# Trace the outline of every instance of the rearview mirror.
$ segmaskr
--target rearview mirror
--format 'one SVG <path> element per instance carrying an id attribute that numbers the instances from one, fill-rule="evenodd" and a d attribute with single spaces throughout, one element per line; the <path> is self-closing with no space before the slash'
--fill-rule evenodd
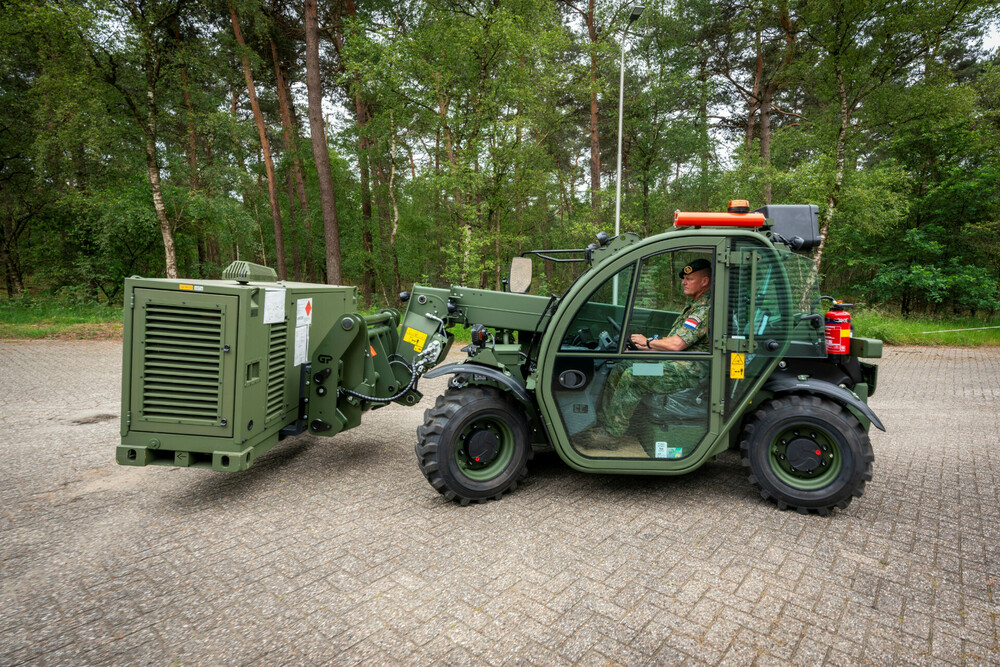
<path id="1" fill-rule="evenodd" d="M 512 260 L 509 275 L 509 283 L 510 291 L 514 293 L 526 293 L 530 286 L 532 278 L 532 259 L 525 257 L 514 257 Z"/>

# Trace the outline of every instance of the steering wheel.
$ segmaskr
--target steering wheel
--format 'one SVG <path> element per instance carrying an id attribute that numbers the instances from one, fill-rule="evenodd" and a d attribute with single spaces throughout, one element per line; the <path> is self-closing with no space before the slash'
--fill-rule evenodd
<path id="1" fill-rule="evenodd" d="M 612 326 L 615 330 L 616 334 L 620 337 L 621 333 L 621 327 L 612 317 L 608 316 L 607 319 Z M 630 336 L 625 342 L 625 350 L 636 351 L 639 349 L 632 341 Z"/>

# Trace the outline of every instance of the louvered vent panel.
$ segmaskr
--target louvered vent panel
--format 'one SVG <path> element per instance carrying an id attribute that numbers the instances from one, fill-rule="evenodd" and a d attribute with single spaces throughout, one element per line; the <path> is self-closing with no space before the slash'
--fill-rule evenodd
<path id="1" fill-rule="evenodd" d="M 155 304 L 150 303 L 145 308 L 145 335 L 143 373 L 142 413 L 144 418 L 177 420 L 183 423 L 211 425 L 218 422 L 222 411 L 220 388 L 222 369 L 223 326 L 222 311 L 218 308 Z"/>
<path id="2" fill-rule="evenodd" d="M 270 324 L 267 376 L 267 398 L 265 423 L 269 422 L 281 415 L 284 410 L 284 396 L 285 376 L 284 369 L 287 344 L 287 322 Z"/>

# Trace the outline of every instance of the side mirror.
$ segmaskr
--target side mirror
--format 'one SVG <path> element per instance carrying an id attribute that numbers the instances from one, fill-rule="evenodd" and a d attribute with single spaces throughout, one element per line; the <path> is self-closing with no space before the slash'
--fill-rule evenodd
<path id="1" fill-rule="evenodd" d="M 510 291 L 514 293 L 526 293 L 530 286 L 532 278 L 532 259 L 525 257 L 514 257 L 512 260 L 509 275 L 509 281 Z"/>

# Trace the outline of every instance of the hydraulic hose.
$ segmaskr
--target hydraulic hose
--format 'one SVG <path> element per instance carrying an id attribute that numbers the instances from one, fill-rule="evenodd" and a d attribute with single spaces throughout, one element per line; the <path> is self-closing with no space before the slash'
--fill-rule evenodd
<path id="1" fill-rule="evenodd" d="M 399 399 L 412 389 L 421 375 L 428 371 L 431 360 L 436 360 L 442 350 L 440 341 L 435 340 L 421 353 L 416 358 L 412 366 L 400 359 L 391 359 L 389 364 L 402 364 L 411 374 L 408 384 L 396 394 L 390 397 L 381 397 L 371 396 L 345 388 L 338 388 L 338 395 L 352 396 L 365 401 L 381 403 L 388 403 Z M 393 357 L 401 356 L 394 353 Z"/>

